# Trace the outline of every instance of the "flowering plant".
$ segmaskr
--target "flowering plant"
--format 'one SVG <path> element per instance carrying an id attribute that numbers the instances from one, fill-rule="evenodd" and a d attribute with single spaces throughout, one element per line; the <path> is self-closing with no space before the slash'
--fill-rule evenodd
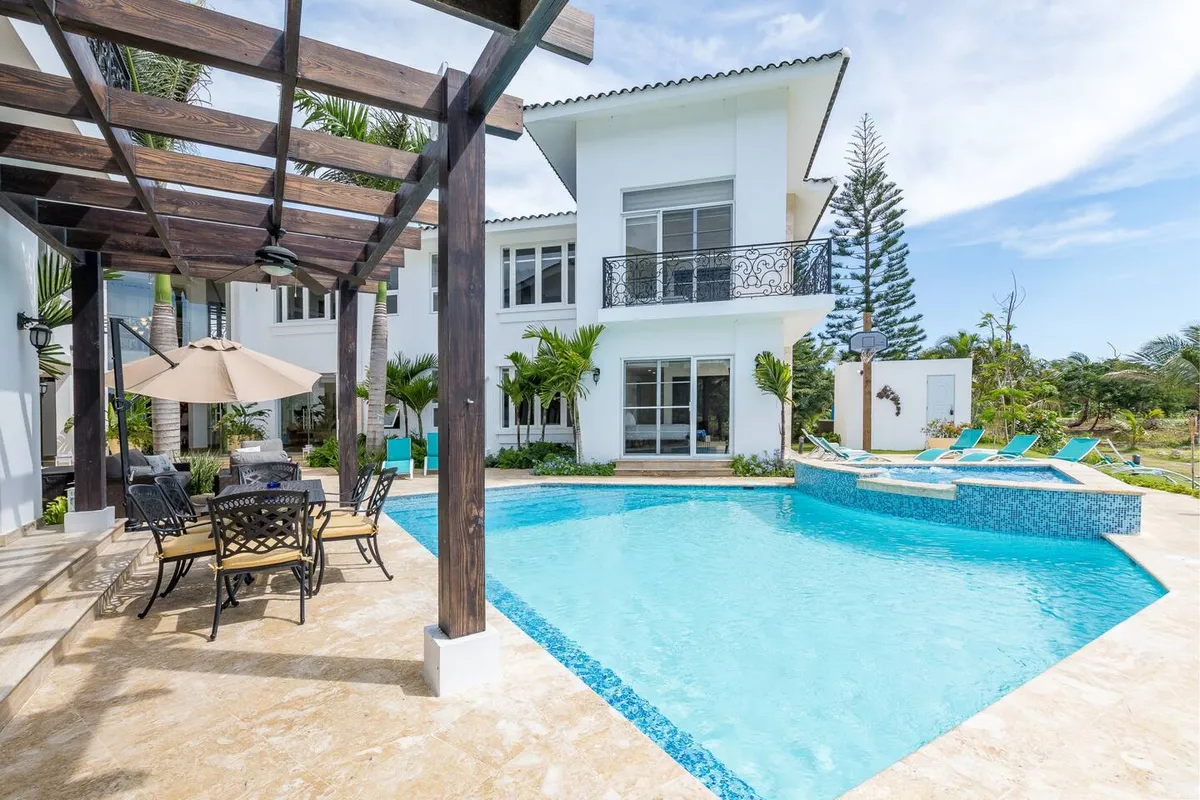
<path id="1" fill-rule="evenodd" d="M 931 421 L 922 429 L 922 433 L 931 438 L 953 438 L 958 436 L 967 426 L 966 424 L 957 424 L 952 420 L 936 419 Z"/>

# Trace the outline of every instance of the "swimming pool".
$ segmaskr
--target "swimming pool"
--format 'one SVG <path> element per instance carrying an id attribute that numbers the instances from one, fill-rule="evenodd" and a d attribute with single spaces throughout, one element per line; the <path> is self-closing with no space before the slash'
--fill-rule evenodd
<path id="1" fill-rule="evenodd" d="M 646 486 L 571 486 L 559 484 L 486 493 L 488 599 L 722 798 L 835 797 L 951 728 L 1160 597 L 1164 589 L 1108 542 L 991 533 L 869 513 L 819 501 L 789 487 L 755 489 Z M 389 500 L 386 513 L 436 553 L 436 497 L 428 495 Z"/>
<path id="2" fill-rule="evenodd" d="M 1006 466 L 928 465 L 884 466 L 872 465 L 873 477 L 933 484 L 949 484 L 959 479 L 995 480 L 1032 483 L 1077 484 L 1075 480 L 1050 466 L 1022 466 L 1016 465 Z"/>

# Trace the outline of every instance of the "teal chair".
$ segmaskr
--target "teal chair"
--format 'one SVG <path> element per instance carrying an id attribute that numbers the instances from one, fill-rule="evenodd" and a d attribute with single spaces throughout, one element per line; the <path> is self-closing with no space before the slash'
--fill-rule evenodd
<path id="1" fill-rule="evenodd" d="M 439 456 L 438 443 L 438 432 L 430 432 L 427 437 L 427 451 L 423 468 L 423 475 L 427 475 L 430 470 L 438 471 L 438 460 Z"/>
<path id="2" fill-rule="evenodd" d="M 1072 439 L 1057 452 L 1048 458 L 1065 461 L 1072 463 L 1078 463 L 1096 449 L 1100 441 L 1096 438 L 1077 437 Z"/>
<path id="3" fill-rule="evenodd" d="M 853 463 L 859 463 L 869 461 L 891 461 L 891 459 L 862 450 L 842 447 L 828 441 L 822 437 L 816 436 L 814 440 L 826 453 L 832 456 L 834 460 Z"/>
<path id="4" fill-rule="evenodd" d="M 411 445 L 411 440 L 408 436 L 403 438 L 394 438 L 386 440 L 386 459 L 383 465 L 382 470 L 394 469 L 400 474 L 407 474 L 409 478 L 413 478 L 414 470 Z"/>
<path id="5" fill-rule="evenodd" d="M 973 450 L 963 454 L 958 463 L 974 463 L 1020 459 L 1033 445 L 1038 439 L 1039 435 L 1025 434 L 1016 436 L 1004 447 L 997 451 L 983 450 Z"/>
<path id="6" fill-rule="evenodd" d="M 984 429 L 963 429 L 956 441 L 948 448 L 930 448 L 914 456 L 916 461 L 927 462 L 937 461 L 952 454 L 960 454 L 975 447 L 981 439 L 984 433 Z"/>

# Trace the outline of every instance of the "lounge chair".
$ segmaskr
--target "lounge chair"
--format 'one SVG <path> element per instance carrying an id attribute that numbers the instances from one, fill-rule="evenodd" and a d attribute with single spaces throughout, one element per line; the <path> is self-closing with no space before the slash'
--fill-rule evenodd
<path id="1" fill-rule="evenodd" d="M 858 463 L 875 460 L 884 461 L 891 461 L 891 459 L 862 450 L 842 447 L 834 444 L 819 436 L 814 437 L 819 446 L 836 461 Z"/>
<path id="2" fill-rule="evenodd" d="M 1023 434 L 1013 437 L 1011 441 L 998 451 L 984 450 L 971 450 L 965 453 L 958 459 L 958 463 L 976 463 L 1017 459 L 1022 457 L 1033 445 L 1038 439 L 1039 435 L 1029 434 Z"/>
<path id="3" fill-rule="evenodd" d="M 386 459 L 382 466 L 382 470 L 393 469 L 399 474 L 405 474 L 412 480 L 414 473 L 411 445 L 411 439 L 408 437 L 388 439 L 386 443 Z"/>
<path id="4" fill-rule="evenodd" d="M 1097 469 L 1106 470 L 1111 474 L 1127 474 L 1160 477 L 1172 483 L 1198 488 L 1197 482 L 1191 478 L 1181 473 L 1156 467 L 1145 466 L 1123 456 L 1110 439 L 1106 439 L 1096 451 L 1102 463 L 1095 465 Z M 1106 455 L 1103 451 L 1103 446 L 1107 446 L 1113 455 Z"/>
<path id="5" fill-rule="evenodd" d="M 915 455 L 915 461 L 929 462 L 936 461 L 951 455 L 958 455 L 975 447 L 983 436 L 984 429 L 963 429 L 956 441 L 948 448 L 932 448 Z"/>
<path id="6" fill-rule="evenodd" d="M 427 436 L 427 451 L 423 466 L 423 475 L 427 475 L 430 470 L 437 471 L 439 458 L 438 439 L 438 432 L 430 432 Z"/>
<path id="7" fill-rule="evenodd" d="M 1078 463 L 1094 450 L 1099 443 L 1100 439 L 1078 437 L 1072 439 L 1055 453 L 1049 456 L 1050 459 L 1059 460 L 1074 463 Z M 1036 460 L 1023 457 L 1017 460 L 1024 462 Z"/>

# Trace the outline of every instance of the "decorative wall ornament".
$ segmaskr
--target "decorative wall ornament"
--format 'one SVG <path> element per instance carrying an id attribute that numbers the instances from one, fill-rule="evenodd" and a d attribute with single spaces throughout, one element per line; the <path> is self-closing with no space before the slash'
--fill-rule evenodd
<path id="1" fill-rule="evenodd" d="M 901 403 L 899 395 L 888 385 L 884 385 L 875 396 L 879 399 L 884 399 L 889 400 L 895 405 L 895 415 L 900 417 L 901 411 Z"/>

